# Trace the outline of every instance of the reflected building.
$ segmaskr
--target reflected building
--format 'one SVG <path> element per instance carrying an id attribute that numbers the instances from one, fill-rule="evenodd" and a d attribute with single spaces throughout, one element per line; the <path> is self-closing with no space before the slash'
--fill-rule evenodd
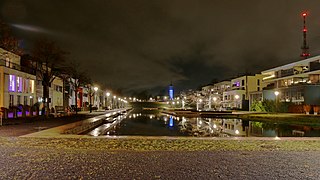
<path id="1" fill-rule="evenodd" d="M 246 125 L 245 127 L 241 119 L 223 119 L 222 122 L 222 132 L 233 136 L 248 136 L 246 132 Z"/>

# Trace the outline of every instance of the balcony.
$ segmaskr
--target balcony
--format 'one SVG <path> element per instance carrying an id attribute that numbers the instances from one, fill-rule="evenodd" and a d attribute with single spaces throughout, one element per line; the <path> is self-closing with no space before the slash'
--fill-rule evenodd
<path id="1" fill-rule="evenodd" d="M 317 61 L 310 62 L 310 71 L 313 71 L 320 70 L 320 64 L 319 60 Z"/>
<path id="2" fill-rule="evenodd" d="M 21 66 L 17 64 L 11 62 L 3 59 L 0 59 L 0 66 L 2 66 L 13 69 L 27 73 L 34 75 L 36 75 L 36 70 L 28 67 Z"/>

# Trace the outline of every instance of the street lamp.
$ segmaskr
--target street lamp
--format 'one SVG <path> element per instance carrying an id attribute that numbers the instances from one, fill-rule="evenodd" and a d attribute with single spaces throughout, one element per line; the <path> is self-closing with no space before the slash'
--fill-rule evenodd
<path id="1" fill-rule="evenodd" d="M 117 96 L 114 95 L 112 101 L 113 107 L 116 108 L 117 108 L 116 105 L 115 101 L 116 101 Z"/>
<path id="2" fill-rule="evenodd" d="M 95 106 L 95 103 L 99 104 L 96 102 L 97 100 L 96 92 L 98 91 L 98 87 L 94 87 L 93 90 L 94 88 L 94 103 L 93 103 Z"/>
<path id="3" fill-rule="evenodd" d="M 240 97 L 239 95 L 236 95 L 234 96 L 236 100 L 236 108 L 238 108 L 238 101 Z"/>
<path id="4" fill-rule="evenodd" d="M 110 92 L 107 92 L 106 95 L 106 105 L 105 105 L 107 109 L 108 110 L 109 110 L 108 101 L 108 97 L 110 96 Z"/>
<path id="5" fill-rule="evenodd" d="M 201 104 L 202 100 L 203 99 L 200 99 L 198 100 L 196 106 L 197 104 L 197 111 L 199 111 L 199 104 Z"/>
<path id="6" fill-rule="evenodd" d="M 213 97 L 214 105 L 214 109 L 216 109 L 216 105 L 217 97 Z"/>
<path id="7" fill-rule="evenodd" d="M 275 91 L 274 93 L 276 97 L 276 111 L 278 111 L 278 95 L 281 93 L 279 91 Z"/>

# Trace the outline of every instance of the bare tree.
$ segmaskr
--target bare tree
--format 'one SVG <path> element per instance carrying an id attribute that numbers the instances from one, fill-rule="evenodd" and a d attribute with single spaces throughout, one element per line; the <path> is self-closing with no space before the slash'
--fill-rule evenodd
<path id="1" fill-rule="evenodd" d="M 11 29 L 5 22 L 0 19 L 0 47 L 1 47 L 5 49 L 16 54 L 21 55 L 23 54 L 23 50 L 19 47 L 19 43 L 18 39 L 13 36 L 12 37 Z"/>
<path id="2" fill-rule="evenodd" d="M 70 85 L 73 90 L 75 93 L 75 110 L 77 115 L 78 107 L 77 102 L 78 98 L 79 88 L 91 83 L 91 81 L 87 73 L 87 71 L 83 70 L 82 71 L 79 67 L 81 66 L 77 63 L 73 62 L 71 62 L 69 66 L 64 70 L 66 70 L 66 74 L 68 74 L 69 80 Z"/>
<path id="3" fill-rule="evenodd" d="M 65 59 L 66 52 L 60 49 L 54 42 L 47 40 L 43 39 L 36 42 L 33 49 L 32 54 L 34 62 L 35 60 L 35 65 L 37 73 L 37 77 L 42 81 L 43 91 L 43 101 L 44 109 L 46 113 L 47 117 L 49 114 L 49 89 L 54 79 L 60 74 L 61 70 L 61 66 Z"/>

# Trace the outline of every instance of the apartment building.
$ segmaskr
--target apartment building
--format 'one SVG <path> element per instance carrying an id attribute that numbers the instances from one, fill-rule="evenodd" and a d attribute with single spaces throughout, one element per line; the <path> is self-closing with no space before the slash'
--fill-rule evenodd
<path id="1" fill-rule="evenodd" d="M 262 90 L 266 85 L 266 84 L 262 82 L 264 75 L 260 74 L 256 74 L 254 75 L 247 75 L 235 78 L 231 80 L 231 85 L 230 89 L 223 92 L 223 96 L 222 105 L 224 108 L 231 109 L 239 109 L 248 110 L 249 108 L 249 94 L 253 92 L 262 91 Z"/>
<path id="2" fill-rule="evenodd" d="M 8 109 L 15 106 L 27 105 L 31 106 L 34 105 L 36 96 L 35 84 L 36 80 L 35 71 L 32 70 L 25 67 L 20 66 L 20 56 L 0 48 L 0 79 L 1 77 L 0 86 L 0 107 Z"/>
<path id="3" fill-rule="evenodd" d="M 269 92 L 263 92 L 262 97 L 264 99 L 273 99 L 278 98 L 279 101 L 284 102 L 292 102 L 296 104 L 320 105 L 320 56 L 313 57 L 288 64 L 263 71 L 262 75 L 266 76 L 263 79 L 264 83 L 269 85 L 264 89 Z M 277 98 L 275 92 L 277 92 Z"/>

